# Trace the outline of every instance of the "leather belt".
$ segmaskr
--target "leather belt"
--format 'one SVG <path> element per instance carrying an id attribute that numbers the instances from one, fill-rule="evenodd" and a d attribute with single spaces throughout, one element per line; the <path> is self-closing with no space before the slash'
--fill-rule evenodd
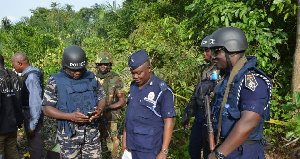
<path id="1" fill-rule="evenodd" d="M 259 140 L 247 140 L 242 144 L 246 145 L 250 145 L 255 144 L 261 141 Z"/>

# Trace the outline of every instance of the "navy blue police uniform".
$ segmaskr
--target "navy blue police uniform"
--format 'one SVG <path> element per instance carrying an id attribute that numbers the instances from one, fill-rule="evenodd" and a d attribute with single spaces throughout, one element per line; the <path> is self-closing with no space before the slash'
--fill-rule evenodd
<path id="1" fill-rule="evenodd" d="M 155 159 L 162 147 L 164 126 L 164 118 L 173 118 L 176 114 L 174 107 L 174 96 L 172 91 L 168 85 L 161 79 L 157 77 L 153 72 L 151 77 L 146 85 L 141 89 L 139 89 L 139 86 L 134 80 L 131 84 L 130 89 L 130 93 L 127 101 L 126 118 L 125 122 L 126 134 L 126 146 L 131 152 L 133 159 Z M 144 63 L 149 60 L 147 53 L 143 50 L 132 54 L 129 58 L 128 64 L 131 69 L 136 69 Z"/>
<path id="2" fill-rule="evenodd" d="M 231 83 L 230 86 L 226 107 L 222 113 L 222 123 L 220 137 L 221 141 L 224 141 L 231 131 L 235 124 L 241 117 L 241 112 L 246 110 L 247 111 L 252 111 L 262 116 L 258 125 L 252 132 L 248 137 L 245 142 L 226 157 L 226 159 L 235 158 L 245 159 L 254 158 L 264 158 L 264 152 L 263 145 L 264 147 L 263 129 L 264 121 L 269 120 L 270 118 L 270 108 L 269 104 L 271 96 L 271 91 L 272 85 L 270 79 L 262 71 L 255 67 L 257 61 L 255 57 L 248 56 L 245 64 L 237 74 Z M 218 131 L 218 127 L 219 115 L 221 105 L 228 80 L 229 76 L 227 76 L 216 88 L 215 97 L 212 103 L 212 111 L 214 126 L 215 131 Z"/>

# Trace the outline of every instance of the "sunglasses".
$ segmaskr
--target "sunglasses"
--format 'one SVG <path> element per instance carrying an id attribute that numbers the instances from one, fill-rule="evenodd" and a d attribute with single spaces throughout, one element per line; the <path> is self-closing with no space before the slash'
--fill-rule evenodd
<path id="1" fill-rule="evenodd" d="M 111 64 L 109 63 L 96 63 L 96 66 L 103 66 L 101 65 L 109 66 Z"/>
<path id="2" fill-rule="evenodd" d="M 213 49 L 213 55 L 215 56 L 219 55 L 218 54 L 221 50 L 225 51 L 225 48 L 223 47 L 220 47 Z"/>

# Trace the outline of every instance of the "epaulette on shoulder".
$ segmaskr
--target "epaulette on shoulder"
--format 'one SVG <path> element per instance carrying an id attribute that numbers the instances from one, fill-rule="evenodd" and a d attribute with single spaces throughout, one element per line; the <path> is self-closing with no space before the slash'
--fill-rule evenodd
<path id="1" fill-rule="evenodd" d="M 255 90 L 258 85 L 257 81 L 256 81 L 255 77 L 251 71 L 247 71 L 249 72 L 245 75 L 245 87 L 246 87 L 252 91 L 256 91 Z"/>
<path id="2" fill-rule="evenodd" d="M 168 89 L 168 85 L 163 81 L 162 80 L 159 84 L 159 86 L 162 92 L 163 91 L 164 91 Z"/>

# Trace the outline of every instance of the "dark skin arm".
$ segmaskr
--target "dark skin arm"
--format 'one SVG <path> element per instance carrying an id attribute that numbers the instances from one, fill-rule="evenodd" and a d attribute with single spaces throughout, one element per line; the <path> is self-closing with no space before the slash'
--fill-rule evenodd
<path id="1" fill-rule="evenodd" d="M 57 119 L 69 120 L 74 122 L 83 123 L 88 122 L 91 120 L 98 118 L 105 106 L 105 100 L 104 98 L 99 101 L 98 100 L 98 104 L 95 108 L 96 114 L 90 118 L 89 118 L 82 113 L 80 112 L 67 113 L 63 112 L 52 106 L 43 106 L 43 113 L 47 116 Z"/>
<path id="2" fill-rule="evenodd" d="M 96 114 L 89 119 L 92 120 L 100 117 L 98 116 L 101 116 L 103 111 L 104 110 L 106 101 L 104 97 L 103 100 L 102 98 L 99 102 L 98 100 L 98 104 L 95 108 L 94 106 L 96 113 Z"/>
<path id="3" fill-rule="evenodd" d="M 43 106 L 43 113 L 47 116 L 57 119 L 69 120 L 75 122 L 81 123 L 88 122 L 89 120 L 89 118 L 80 112 L 67 113 L 63 112 L 52 106 Z"/>
<path id="4" fill-rule="evenodd" d="M 125 94 L 123 93 L 117 93 L 117 98 L 118 96 L 119 101 L 115 103 L 108 106 L 108 109 L 118 109 L 124 106 L 126 102 L 125 98 Z"/>
<path id="5" fill-rule="evenodd" d="M 123 135 L 122 140 L 122 148 L 123 152 L 126 150 L 128 150 L 126 144 L 126 127 L 124 127 Z"/>
<path id="6" fill-rule="evenodd" d="M 164 121 L 164 127 L 163 138 L 163 142 L 161 150 L 162 150 L 163 149 L 169 150 L 168 149 L 169 145 L 171 140 L 174 126 L 174 118 L 165 118 Z M 166 159 L 167 157 L 167 155 L 166 155 L 161 151 L 160 152 L 157 156 L 156 159 Z"/>
<path id="7" fill-rule="evenodd" d="M 227 156 L 231 153 L 243 143 L 248 137 L 256 126 L 258 125 L 261 118 L 262 117 L 258 114 L 254 112 L 250 111 L 242 111 L 241 115 L 241 119 L 236 123 L 229 135 L 223 143 L 218 147 L 218 151 L 222 153 L 226 156 Z M 215 154 L 214 152 L 209 154 L 208 159 L 216 159 Z"/>

